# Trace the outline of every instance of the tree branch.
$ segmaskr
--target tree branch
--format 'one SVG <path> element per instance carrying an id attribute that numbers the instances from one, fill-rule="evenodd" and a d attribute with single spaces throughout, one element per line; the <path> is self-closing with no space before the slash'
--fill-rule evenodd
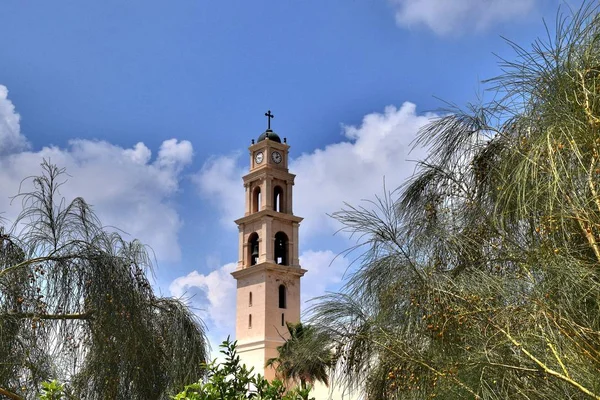
<path id="1" fill-rule="evenodd" d="M 536 364 L 545 372 L 573 386 L 585 394 L 597 400 L 600 400 L 600 396 L 594 393 L 569 377 L 554 370 L 547 365 L 536 357 L 525 348 L 524 349 L 523 345 L 514 338 L 507 331 L 496 325 L 490 320 L 488 321 L 506 336 L 505 337 L 518 348 L 531 360 Z"/>
<path id="2" fill-rule="evenodd" d="M 80 255 L 67 255 L 65 256 L 48 256 L 38 257 L 23 261 L 19 263 L 0 271 L 0 278 L 1 278 L 8 273 L 14 270 L 33 264 L 38 262 L 51 261 L 61 261 L 79 258 L 83 257 Z"/>
<path id="3" fill-rule="evenodd" d="M 94 318 L 92 312 L 85 313 L 65 314 L 48 314 L 26 313 L 7 313 L 3 315 L 11 317 L 18 319 L 29 319 L 52 320 L 90 320 Z"/>
<path id="4" fill-rule="evenodd" d="M 24 398 L 7 390 L 0 387 L 0 395 L 2 395 L 12 400 L 25 400 Z"/>

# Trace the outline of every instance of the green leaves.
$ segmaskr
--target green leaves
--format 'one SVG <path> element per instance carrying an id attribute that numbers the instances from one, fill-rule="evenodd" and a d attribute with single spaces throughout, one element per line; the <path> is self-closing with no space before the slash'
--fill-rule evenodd
<path id="1" fill-rule="evenodd" d="M 212 362 L 204 365 L 206 372 L 206 380 L 186 386 L 184 390 L 171 398 L 175 400 L 220 400 L 224 399 L 239 400 L 247 399 L 262 400 L 308 400 L 309 388 L 302 390 L 292 390 L 285 394 L 285 389 L 281 381 L 275 380 L 270 383 L 259 374 L 254 374 L 252 369 L 248 370 L 245 365 L 241 364 L 240 359 L 236 351 L 236 342 L 231 342 L 228 337 L 220 346 L 225 359 L 223 363 Z"/>
<path id="2" fill-rule="evenodd" d="M 42 385 L 42 391 L 39 397 L 40 400 L 59 400 L 63 399 L 64 389 L 64 385 L 55 380 L 48 382 L 42 382 L 41 387 Z"/>

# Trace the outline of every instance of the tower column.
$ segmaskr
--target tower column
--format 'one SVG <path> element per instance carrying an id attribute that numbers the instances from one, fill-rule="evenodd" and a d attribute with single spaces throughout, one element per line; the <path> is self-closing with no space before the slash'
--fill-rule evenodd
<path id="1" fill-rule="evenodd" d="M 251 193 L 249 185 L 246 183 L 244 184 L 245 194 L 245 215 L 249 215 L 251 211 Z"/>
<path id="2" fill-rule="evenodd" d="M 261 178 L 258 182 L 258 186 L 260 189 L 260 207 L 257 208 L 259 212 L 265 209 L 265 194 L 266 190 L 265 186 L 265 182 L 264 178 Z"/>
<path id="3" fill-rule="evenodd" d="M 294 222 L 293 227 L 293 235 L 292 237 L 293 243 L 291 246 L 292 250 L 291 255 L 291 262 L 290 264 L 294 266 L 298 266 L 300 265 L 299 260 L 298 248 L 299 242 L 299 224 Z"/>
<path id="4" fill-rule="evenodd" d="M 268 235 L 267 230 L 268 230 L 267 226 L 266 221 L 263 220 L 262 223 L 259 236 L 259 256 L 258 263 L 261 263 L 266 262 L 268 251 L 267 253 Z"/>
<path id="5" fill-rule="evenodd" d="M 273 198 L 272 191 L 273 193 L 272 183 L 272 179 L 266 179 L 265 189 L 265 193 L 263 197 L 265 205 L 267 210 L 273 210 Z"/>
<path id="6" fill-rule="evenodd" d="M 293 184 L 292 183 L 288 181 L 286 187 L 287 185 L 286 191 L 287 195 L 285 197 L 286 205 L 286 209 L 290 214 L 293 213 L 292 202 L 292 188 Z"/>
<path id="7" fill-rule="evenodd" d="M 244 236 L 244 229 L 242 225 L 240 225 L 239 227 L 238 225 L 239 235 L 238 233 L 239 241 L 239 251 L 238 264 L 238 268 L 242 268 L 245 265 L 246 261 L 247 247 L 247 243 L 245 243 Z"/>
<path id="8" fill-rule="evenodd" d="M 265 261 L 270 263 L 274 263 L 274 235 L 272 227 L 273 219 L 272 217 L 264 217 L 265 227 Z"/>

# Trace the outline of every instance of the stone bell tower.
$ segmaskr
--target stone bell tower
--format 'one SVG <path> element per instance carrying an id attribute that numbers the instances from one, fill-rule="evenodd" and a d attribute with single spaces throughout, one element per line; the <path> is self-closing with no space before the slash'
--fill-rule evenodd
<path id="1" fill-rule="evenodd" d="M 293 201 L 292 190 L 295 175 L 288 172 L 288 146 L 285 139 L 283 144 L 277 134 L 270 129 L 270 120 L 273 116 L 270 111 L 265 114 L 268 118 L 268 129 L 249 147 L 250 159 L 250 171 L 243 178 L 245 193 L 245 213 L 243 217 L 235 221 L 239 229 L 239 259 L 237 269 L 231 274 L 237 281 L 236 320 L 236 337 L 241 361 L 270 380 L 275 377 L 274 369 L 265 367 L 266 360 L 278 356 L 277 347 L 284 343 L 287 333 L 286 322 L 300 322 L 300 279 L 306 271 L 300 267 L 298 256 L 298 229 L 302 218 L 293 215 L 292 208 Z"/>

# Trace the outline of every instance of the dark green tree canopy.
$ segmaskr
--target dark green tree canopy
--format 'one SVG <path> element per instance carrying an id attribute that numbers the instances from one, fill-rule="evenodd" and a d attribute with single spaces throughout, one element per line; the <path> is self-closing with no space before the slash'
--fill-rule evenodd
<path id="1" fill-rule="evenodd" d="M 183 388 L 184 384 L 197 380 L 202 374 L 201 363 L 206 360 L 208 346 L 203 325 L 180 300 L 155 296 L 147 275 L 152 271 L 152 263 L 146 248 L 137 241 L 127 242 L 114 230 L 106 230 L 82 197 L 66 203 L 59 190 L 65 182 L 65 171 L 44 161 L 42 175 L 31 178 L 34 189 L 15 198 L 24 208 L 11 230 L 3 230 L 0 236 L 0 393 L 13 398 L 34 398 L 42 381 L 56 378 L 68 384 L 74 399 L 163 399 Z"/>

